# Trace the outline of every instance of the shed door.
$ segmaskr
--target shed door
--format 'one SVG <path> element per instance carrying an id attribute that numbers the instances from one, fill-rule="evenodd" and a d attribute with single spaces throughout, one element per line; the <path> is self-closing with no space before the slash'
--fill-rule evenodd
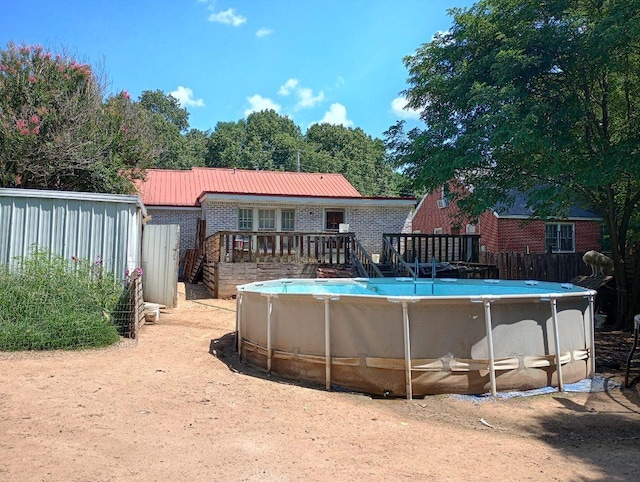
<path id="1" fill-rule="evenodd" d="M 179 225 L 148 225 L 144 227 L 142 247 L 143 289 L 144 301 L 175 307 L 177 303 L 177 289 L 179 258 Z"/>

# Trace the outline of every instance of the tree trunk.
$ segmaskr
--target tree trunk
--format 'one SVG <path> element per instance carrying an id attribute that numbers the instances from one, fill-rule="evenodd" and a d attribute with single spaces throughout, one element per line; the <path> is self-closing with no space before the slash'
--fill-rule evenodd
<path id="1" fill-rule="evenodd" d="M 640 313 L 640 278 L 639 280 L 640 272 L 640 242 L 634 244 L 633 251 L 633 255 L 632 260 L 634 268 L 633 273 L 633 284 L 631 288 L 631 300 L 629 308 L 628 315 L 625 320 L 624 329 L 633 329 L 633 316 Z"/>

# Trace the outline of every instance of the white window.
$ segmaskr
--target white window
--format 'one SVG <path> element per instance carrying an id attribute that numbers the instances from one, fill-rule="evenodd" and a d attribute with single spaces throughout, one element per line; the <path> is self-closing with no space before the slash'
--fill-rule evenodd
<path id="1" fill-rule="evenodd" d="M 241 231 L 253 231 L 253 209 L 249 208 L 238 208 L 238 229 Z"/>
<path id="2" fill-rule="evenodd" d="M 441 227 L 437 228 L 434 228 L 433 233 L 434 234 L 439 235 L 443 234 L 443 228 Z"/>
<path id="3" fill-rule="evenodd" d="M 575 252 L 575 226 L 571 223 L 551 223 L 545 225 L 545 248 L 547 252 L 561 253 L 564 252 Z"/>
<path id="4" fill-rule="evenodd" d="M 259 230 L 276 230 L 276 213 L 275 209 L 258 209 L 258 226 Z"/>
<path id="5" fill-rule="evenodd" d="M 281 212 L 281 231 L 295 231 L 295 210 L 291 209 L 283 209 Z"/>
<path id="6" fill-rule="evenodd" d="M 474 224 L 467 224 L 465 230 L 466 234 L 475 234 L 476 232 L 476 225 Z"/>

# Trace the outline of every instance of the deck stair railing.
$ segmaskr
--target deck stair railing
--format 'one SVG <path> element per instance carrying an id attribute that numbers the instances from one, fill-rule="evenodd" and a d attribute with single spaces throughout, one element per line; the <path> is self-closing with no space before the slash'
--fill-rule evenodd
<path id="1" fill-rule="evenodd" d="M 384 264 L 388 265 L 394 276 L 405 276 L 414 278 L 416 277 L 416 273 L 412 267 L 408 264 L 400 253 L 392 244 L 386 234 L 383 238 L 383 260 Z"/>
<path id="2" fill-rule="evenodd" d="M 385 277 L 369 253 L 362 245 L 358 239 L 354 237 L 354 245 L 353 247 L 351 261 L 359 276 L 373 278 L 380 278 Z"/>

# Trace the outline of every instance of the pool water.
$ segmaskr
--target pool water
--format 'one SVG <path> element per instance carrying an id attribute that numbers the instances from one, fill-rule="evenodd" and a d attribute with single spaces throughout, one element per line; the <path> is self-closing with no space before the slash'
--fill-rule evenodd
<path id="1" fill-rule="evenodd" d="M 265 293 L 312 294 L 326 294 L 393 297 L 400 296 L 460 296 L 464 297 L 490 295 L 500 296 L 511 295 L 540 295 L 557 292 L 568 293 L 585 293 L 589 290 L 566 283 L 562 284 L 529 280 L 525 281 L 490 280 L 441 279 L 431 280 L 404 278 L 362 279 L 357 278 L 349 281 L 339 279 L 335 280 L 319 279 L 305 280 L 280 280 L 276 282 L 256 283 L 242 287 L 246 290 Z"/>

